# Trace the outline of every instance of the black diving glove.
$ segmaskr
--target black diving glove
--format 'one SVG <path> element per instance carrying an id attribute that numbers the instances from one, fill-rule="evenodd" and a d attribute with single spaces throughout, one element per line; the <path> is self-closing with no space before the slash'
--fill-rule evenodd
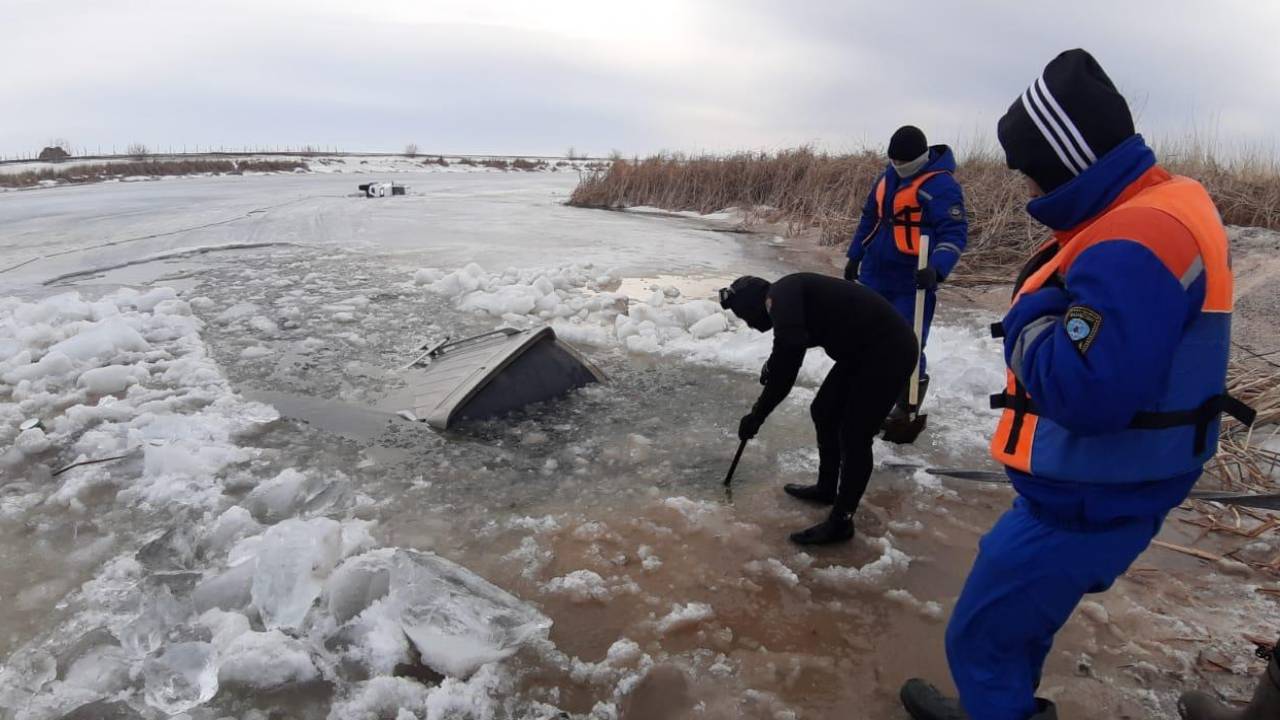
<path id="1" fill-rule="evenodd" d="M 916 285 L 917 289 L 927 290 L 932 291 L 937 289 L 939 282 L 937 270 L 932 267 L 927 267 L 916 271 Z"/>
<path id="2" fill-rule="evenodd" d="M 859 274 L 860 266 L 860 261 L 848 260 L 844 270 L 843 276 L 845 280 L 856 282 Z"/>
<path id="3" fill-rule="evenodd" d="M 770 370 L 767 359 L 762 367 L 759 378 L 759 383 L 763 386 L 768 385 Z"/>
<path id="4" fill-rule="evenodd" d="M 758 433 L 763 423 L 763 418 L 758 418 L 753 411 L 747 414 L 741 419 L 738 430 L 738 436 L 740 440 L 745 442 L 754 438 Z"/>

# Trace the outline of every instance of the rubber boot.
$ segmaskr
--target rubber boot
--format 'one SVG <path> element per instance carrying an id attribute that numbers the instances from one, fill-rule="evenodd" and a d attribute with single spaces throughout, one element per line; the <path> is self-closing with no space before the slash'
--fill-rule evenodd
<path id="1" fill-rule="evenodd" d="M 900 690 L 900 699 L 904 707 L 914 720 L 970 720 L 968 715 L 961 706 L 958 700 L 944 695 L 934 686 L 926 681 L 918 678 L 914 678 L 907 681 Z"/>
<path id="2" fill-rule="evenodd" d="M 933 685 L 921 679 L 913 678 L 905 683 L 900 692 L 900 699 L 904 707 L 914 720 L 969 720 L 969 716 L 961 706 L 958 700 L 944 695 Z M 1036 698 L 1037 711 L 1029 720 L 1057 720 L 1056 708 L 1053 703 L 1043 699 Z"/>
<path id="3" fill-rule="evenodd" d="M 1275 720 L 1280 717 L 1280 643 L 1277 643 L 1277 650 L 1273 650 L 1267 669 L 1262 675 L 1251 702 L 1245 707 L 1240 709 L 1227 708 L 1214 698 L 1206 693 L 1195 691 L 1184 693 L 1179 700 L 1179 710 L 1183 720 Z"/>
<path id="4" fill-rule="evenodd" d="M 817 482 L 813 485 L 791 484 L 784 485 L 784 492 L 793 497 L 804 501 L 829 506 L 834 504 L 836 498 L 841 461 L 838 438 L 828 441 L 828 447 L 819 442 L 819 466 Z"/>
<path id="5" fill-rule="evenodd" d="M 1050 701 L 1039 698 L 1036 699 L 1038 707 L 1038 712 L 1029 719 L 1031 720 L 1057 720 L 1056 706 Z"/>
<path id="6" fill-rule="evenodd" d="M 790 539 L 798 545 L 824 545 L 847 542 L 854 536 L 855 531 L 851 516 L 845 512 L 834 510 L 829 517 L 821 523 L 810 528 L 790 534 Z"/>
<path id="7" fill-rule="evenodd" d="M 902 391 L 894 407 L 882 423 L 882 431 L 892 424 L 900 424 L 905 422 L 910 415 L 909 392 L 909 385 Z M 923 404 L 929 385 L 930 377 L 926 374 L 920 378 L 919 394 L 917 406 L 917 412 Z"/>
<path id="8" fill-rule="evenodd" d="M 834 504 L 836 492 L 834 488 L 825 488 L 820 484 L 809 485 L 795 484 L 786 484 L 783 491 L 793 497 L 804 501 L 828 506 Z"/>

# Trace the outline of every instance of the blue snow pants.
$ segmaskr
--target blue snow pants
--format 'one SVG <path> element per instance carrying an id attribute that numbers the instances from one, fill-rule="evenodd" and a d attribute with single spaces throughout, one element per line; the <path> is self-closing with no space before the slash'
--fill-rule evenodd
<path id="1" fill-rule="evenodd" d="M 970 717 L 985 720 L 1028 720 L 1037 710 L 1034 696 L 1054 635 L 1062 627 L 1085 594 L 1105 592 L 1149 544 L 1161 527 L 1165 516 L 1126 519 L 1103 528 L 1067 529 L 1057 523 L 1052 525 L 1037 517 L 1028 501 L 1020 496 L 979 544 L 979 552 L 946 630 L 946 649 L 950 669 L 962 703 Z"/>
<path id="2" fill-rule="evenodd" d="M 870 286 L 890 302 L 899 313 L 913 328 L 915 299 L 915 291 L 902 292 L 887 291 L 874 286 Z M 924 317 L 920 342 L 920 372 L 923 377 L 926 373 L 926 361 L 924 351 L 936 306 L 936 292 L 928 291 L 925 296 Z"/>

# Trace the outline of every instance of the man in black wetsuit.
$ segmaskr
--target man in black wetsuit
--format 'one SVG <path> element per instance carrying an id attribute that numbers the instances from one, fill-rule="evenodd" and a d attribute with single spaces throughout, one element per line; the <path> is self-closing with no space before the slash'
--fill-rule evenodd
<path id="1" fill-rule="evenodd" d="M 774 408 L 787 396 L 795 382 L 807 349 L 820 346 L 835 362 L 811 405 L 819 454 L 818 481 L 813 485 L 786 484 L 784 491 L 797 498 L 834 507 L 827 521 L 789 536 L 798 544 L 827 544 L 849 540 L 854 532 L 852 517 L 866 488 L 873 466 L 872 443 L 918 359 L 917 343 L 911 328 L 890 303 L 865 286 L 814 273 L 796 273 L 771 282 L 746 275 L 720 291 L 720 304 L 759 332 L 774 331 L 772 352 L 761 373 L 762 392 L 749 414 L 741 419 L 738 434 L 743 441 L 753 438 Z"/>

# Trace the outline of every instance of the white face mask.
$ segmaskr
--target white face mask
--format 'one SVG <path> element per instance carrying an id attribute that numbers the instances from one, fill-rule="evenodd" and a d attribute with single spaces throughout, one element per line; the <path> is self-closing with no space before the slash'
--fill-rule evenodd
<path id="1" fill-rule="evenodd" d="M 915 174 L 921 170 L 929 160 L 929 153 L 926 149 L 926 152 L 917 158 L 906 162 L 891 161 L 894 168 L 900 178 L 905 178 Z"/>

